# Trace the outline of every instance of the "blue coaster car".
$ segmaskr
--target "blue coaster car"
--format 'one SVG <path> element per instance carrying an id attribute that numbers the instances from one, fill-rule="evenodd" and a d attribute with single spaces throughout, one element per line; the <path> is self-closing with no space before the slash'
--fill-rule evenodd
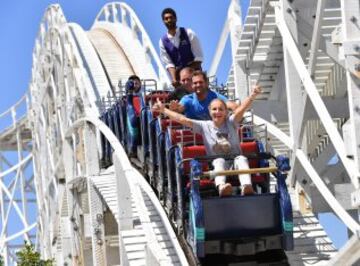
<path id="1" fill-rule="evenodd" d="M 100 162 L 101 166 L 105 168 L 112 164 L 112 150 L 109 142 L 108 142 L 103 134 L 100 134 L 101 146 L 101 158 Z M 101 114 L 100 119 L 103 122 L 110 128 L 112 127 L 112 119 L 109 110 Z"/>
<path id="2" fill-rule="evenodd" d="M 115 131 L 113 131 L 117 138 L 121 143 L 123 143 L 124 135 L 124 129 L 123 131 L 124 126 L 122 117 L 124 116 L 124 109 L 122 105 L 122 101 L 118 101 L 112 106 L 113 107 L 109 110 L 112 118 L 113 130 Z"/>
<path id="3" fill-rule="evenodd" d="M 265 193 L 248 196 L 241 196 L 237 195 L 223 198 L 215 197 L 204 197 L 201 192 L 201 177 L 203 173 L 203 168 L 200 162 L 196 160 L 191 160 L 191 180 L 190 193 L 187 201 L 188 214 L 184 216 L 186 223 L 186 238 L 194 253 L 198 259 L 208 259 L 215 255 L 227 255 L 240 262 L 242 257 L 247 256 L 256 256 L 256 254 L 264 254 L 269 251 L 293 250 L 293 224 L 291 203 L 285 182 L 286 176 L 285 171 L 289 170 L 289 162 L 287 158 L 279 156 L 276 160 L 278 169 L 276 173 L 277 183 L 277 192 L 273 193 Z"/>
<path id="4" fill-rule="evenodd" d="M 161 200 L 165 202 L 168 181 L 167 164 L 167 158 L 169 150 L 171 147 L 170 141 L 167 132 L 168 128 L 170 129 L 178 128 L 182 128 L 182 126 L 176 122 L 166 119 L 159 117 L 158 114 L 153 114 L 153 119 L 150 125 L 152 127 L 152 131 L 150 132 L 151 138 L 149 142 L 150 155 L 151 159 L 149 161 L 152 165 L 152 167 L 155 167 L 157 171 L 154 177 L 154 186 L 158 192 Z"/>
<path id="5" fill-rule="evenodd" d="M 148 136 L 147 134 L 148 145 L 147 149 L 148 151 L 148 155 L 146 159 L 146 163 L 149 177 L 151 186 L 152 184 L 156 189 L 158 185 L 159 165 L 161 163 L 158 159 L 158 150 L 162 149 L 158 140 L 158 136 L 161 132 L 161 127 L 159 123 L 159 113 L 153 113 L 151 109 L 152 105 L 157 101 L 157 99 L 161 100 L 162 102 L 166 102 L 169 94 L 169 92 L 165 91 L 159 92 L 161 91 L 154 91 L 146 96 L 147 107 L 146 112 L 147 130 Z"/>
<path id="6" fill-rule="evenodd" d="M 165 200 L 168 211 L 172 214 L 172 218 L 176 219 L 175 215 L 179 212 L 175 210 L 182 207 L 179 203 L 178 199 L 178 190 L 182 185 L 181 178 L 177 177 L 182 175 L 183 168 L 184 166 L 188 173 L 189 173 L 188 163 L 186 163 L 180 167 L 178 167 L 178 163 L 182 160 L 178 158 L 187 158 L 192 155 L 192 151 L 194 150 L 193 144 L 196 150 L 197 145 L 202 145 L 202 138 L 199 134 L 194 135 L 191 130 L 182 127 L 178 124 L 174 126 L 170 127 L 168 125 L 165 135 L 166 162 L 167 178 L 166 195 L 165 193 L 166 199 Z M 180 182 L 176 182 L 179 178 Z M 205 155 L 203 152 L 201 155 Z"/>

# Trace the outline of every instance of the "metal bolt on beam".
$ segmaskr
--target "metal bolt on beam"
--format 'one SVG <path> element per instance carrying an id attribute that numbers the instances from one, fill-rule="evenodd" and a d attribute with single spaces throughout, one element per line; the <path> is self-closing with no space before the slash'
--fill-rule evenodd
<path id="1" fill-rule="evenodd" d="M 96 219 L 98 222 L 99 223 L 103 221 L 103 215 L 101 214 L 97 214 L 96 217 Z"/>
<path id="2" fill-rule="evenodd" d="M 352 23 L 356 23 L 357 22 L 357 18 L 354 16 L 353 15 L 350 19 L 350 20 Z"/>

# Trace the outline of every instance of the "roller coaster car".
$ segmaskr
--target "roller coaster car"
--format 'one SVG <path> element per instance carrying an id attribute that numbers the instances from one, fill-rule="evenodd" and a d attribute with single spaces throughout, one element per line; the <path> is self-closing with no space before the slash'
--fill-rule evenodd
<path id="1" fill-rule="evenodd" d="M 169 155 L 169 149 L 171 145 L 168 144 L 168 140 L 167 132 L 168 128 L 183 128 L 180 124 L 171 120 L 162 118 L 156 114 L 155 114 L 150 126 L 152 129 L 150 133 L 151 137 L 154 138 L 150 142 L 150 148 L 154 153 L 155 162 L 154 166 L 157 170 L 157 175 L 155 175 L 154 186 L 158 192 L 161 200 L 165 200 L 166 188 L 168 183 L 167 162 L 167 158 Z"/>
<path id="2" fill-rule="evenodd" d="M 215 254 L 230 255 L 240 261 L 242 256 L 255 256 L 269 251 L 280 250 L 293 250 L 293 230 L 292 211 L 290 199 L 285 183 L 286 173 L 289 169 L 288 159 L 281 156 L 276 158 L 277 166 L 275 175 L 277 180 L 277 191 L 274 193 L 260 193 L 250 196 L 241 196 L 237 195 L 221 198 L 214 196 L 204 195 L 201 191 L 201 178 L 204 173 L 203 167 L 199 161 L 194 159 L 191 161 L 190 188 L 190 192 L 188 197 L 184 199 L 184 205 L 188 211 L 180 216 L 186 224 L 185 236 L 195 255 L 199 258 L 210 257 Z M 261 153 L 254 156 L 249 156 L 249 159 L 263 159 L 271 157 L 265 153 Z"/>
<path id="3" fill-rule="evenodd" d="M 126 108 L 123 100 L 117 99 L 113 96 L 113 101 L 108 101 L 111 107 L 107 108 L 102 108 L 107 111 L 105 111 L 101 114 L 100 118 L 114 133 L 120 142 L 125 145 L 126 134 L 126 130 L 125 116 Z M 100 137 L 102 149 L 101 165 L 106 168 L 108 166 L 112 164 L 112 150 L 109 142 L 105 138 L 101 133 Z"/>
<path id="4" fill-rule="evenodd" d="M 143 139 L 146 135 L 142 133 L 144 127 L 141 126 L 141 122 L 145 120 L 140 117 L 146 108 L 143 96 L 135 94 L 127 94 L 121 90 L 118 96 L 108 96 L 107 101 L 103 100 L 102 105 L 103 109 L 105 110 L 100 117 L 100 118 L 112 131 L 123 145 L 130 157 L 139 158 L 143 158 L 145 157 L 142 143 L 146 143 Z M 101 163 L 102 167 L 106 167 L 112 164 L 112 150 L 109 142 L 101 134 L 102 152 Z"/>
<path id="5" fill-rule="evenodd" d="M 276 170 L 273 174 L 277 181 L 277 192 L 270 192 L 269 179 L 269 171 L 263 171 L 269 167 L 268 161 L 271 156 L 266 153 L 261 141 L 256 140 L 252 125 L 245 125 L 238 131 L 242 141 L 240 145 L 244 155 L 248 157 L 250 169 L 257 168 L 251 173 L 253 186 L 257 194 L 250 196 L 242 196 L 235 194 L 229 197 L 220 198 L 212 180 L 202 176 L 208 176 L 211 171 L 210 162 L 215 158 L 207 156 L 201 135 L 194 134 L 191 130 L 169 120 L 151 111 L 152 105 L 158 98 L 165 102 L 169 93 L 154 91 L 141 96 L 123 96 L 113 103 L 107 111 L 102 114 L 101 118 L 117 136 L 121 142 L 126 144 L 128 152 L 134 144 L 137 148 L 137 158 L 142 164 L 143 170 L 151 177 L 150 182 L 158 193 L 166 208 L 169 218 L 173 220 L 179 237 L 187 242 L 189 248 L 198 260 L 207 265 L 226 265 L 231 262 L 249 261 L 249 256 L 262 256 L 266 252 L 274 252 L 293 249 L 293 235 L 292 212 L 290 198 L 285 184 L 286 172 L 289 168 L 288 159 L 283 157 L 276 158 Z M 105 139 L 101 137 L 102 147 L 102 160 L 110 165 L 112 149 Z M 138 138 L 130 138 L 133 124 L 139 131 Z M 239 185 L 238 178 L 227 177 L 234 187 Z M 215 260 L 221 257 L 221 261 Z"/>
<path id="6" fill-rule="evenodd" d="M 265 173 L 252 172 L 252 183 L 257 194 L 250 196 L 234 195 L 230 197 L 219 198 L 213 180 L 200 178 L 203 174 L 209 170 L 209 163 L 214 157 L 206 156 L 205 148 L 202 144 L 201 136 L 194 135 L 189 129 L 168 129 L 168 135 L 172 145 L 173 157 L 167 157 L 168 165 L 168 195 L 167 206 L 172 218 L 176 221 L 178 233 L 183 236 L 191 247 L 193 252 L 199 259 L 222 255 L 241 261 L 242 256 L 254 256 L 270 250 L 293 250 L 292 223 L 292 211 L 290 199 L 285 182 L 286 172 L 289 168 L 288 159 L 283 157 L 276 158 L 277 168 L 275 175 L 277 179 L 277 190 L 274 194 L 269 192 L 269 174 L 266 170 L 269 165 L 268 160 L 271 156 L 265 153 L 261 142 L 248 139 L 240 144 L 244 155 L 248 157 L 250 168 L 257 168 L 264 169 Z M 226 179 L 234 186 L 239 186 L 238 176 Z"/>
<path id="7" fill-rule="evenodd" d="M 169 91 L 153 91 L 146 96 L 146 100 L 147 106 L 145 114 L 146 118 L 147 124 L 144 124 L 144 127 L 147 126 L 146 132 L 147 130 L 148 150 L 148 155 L 146 159 L 146 163 L 150 180 L 151 185 L 157 188 L 157 180 L 154 178 L 159 175 L 159 164 L 163 162 L 159 161 L 158 149 L 159 143 L 158 139 L 158 135 L 161 130 L 160 126 L 158 122 L 158 118 L 159 114 L 157 113 L 153 113 L 151 110 L 152 105 L 157 101 L 157 99 L 161 100 L 162 102 L 166 102 L 169 95 Z"/>
<path id="8" fill-rule="evenodd" d="M 146 171 L 149 176 L 153 177 L 155 168 L 156 167 L 152 164 L 156 162 L 153 152 L 157 149 L 150 149 L 149 145 L 152 144 L 153 139 L 151 134 L 153 130 L 149 125 L 152 119 L 150 109 L 152 104 L 155 99 L 163 97 L 168 97 L 166 93 L 154 91 L 150 91 L 148 94 L 129 96 L 127 96 L 126 112 L 127 128 L 127 147 L 129 152 L 134 154 L 137 159 L 135 162 L 140 167 Z"/>

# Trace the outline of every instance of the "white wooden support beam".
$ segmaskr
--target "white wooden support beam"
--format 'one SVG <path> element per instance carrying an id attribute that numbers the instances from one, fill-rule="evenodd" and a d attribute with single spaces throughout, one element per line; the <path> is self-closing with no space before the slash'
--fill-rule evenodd
<path id="1" fill-rule="evenodd" d="M 318 0 L 317 5 L 316 15 L 315 19 L 313 32 L 311 41 L 310 56 L 308 66 L 308 70 L 311 77 L 313 77 L 316 61 L 316 56 L 318 51 L 319 45 L 320 34 L 321 26 L 321 22 L 323 14 L 323 11 L 325 7 L 325 0 Z"/>
<path id="2" fill-rule="evenodd" d="M 130 169 L 124 169 L 123 165 L 121 161 L 129 158 L 118 158 L 115 156 L 113 156 L 113 160 L 115 168 L 115 172 L 117 183 L 117 188 L 118 196 L 117 194 L 118 208 L 118 219 L 119 231 L 124 230 L 128 230 L 133 229 L 133 217 L 131 205 L 132 204 L 131 199 L 131 194 L 130 187 L 127 181 L 126 176 L 126 171 L 130 171 Z"/>
<path id="3" fill-rule="evenodd" d="M 353 265 L 357 262 L 360 257 L 360 246 L 359 235 L 353 235 L 350 239 L 328 263 L 329 266 L 348 266 Z"/>
<path id="4" fill-rule="evenodd" d="M 129 27 L 127 19 L 127 12 L 126 10 L 122 5 L 120 10 L 121 12 L 121 23 L 125 26 Z"/>
<path id="5" fill-rule="evenodd" d="M 329 40 L 327 40 L 321 35 L 318 36 L 319 40 L 319 49 L 323 51 L 328 56 L 329 56 L 332 61 L 338 64 L 343 68 L 352 73 L 355 75 L 356 73 L 354 69 L 355 68 L 348 68 L 345 64 L 342 58 L 340 58 L 339 48 Z M 311 26 L 306 27 L 306 26 L 302 28 L 301 35 L 310 40 L 312 36 Z M 299 17 L 297 18 L 298 22 L 304 25 L 306 23 L 307 23 L 303 18 Z"/>
<path id="6" fill-rule="evenodd" d="M 299 39 L 299 35 L 297 24 L 298 23 L 297 19 L 298 19 L 296 14 L 292 6 L 293 2 L 294 1 L 286 1 L 282 0 L 281 2 L 280 0 L 277 6 L 275 4 L 274 8 L 279 7 L 281 7 L 281 13 L 286 24 L 290 32 L 293 39 L 294 39 L 295 43 L 298 43 Z"/>
<path id="7" fill-rule="evenodd" d="M 229 32 L 229 24 L 228 19 L 226 19 L 222 32 L 220 36 L 219 40 L 210 68 L 208 72 L 208 76 L 215 76 L 225 47 L 228 38 Z"/>
<path id="8" fill-rule="evenodd" d="M 313 105 L 335 148 L 345 168 L 353 183 L 356 188 L 359 186 L 358 181 L 357 181 L 360 175 L 357 169 L 352 161 L 347 157 L 344 142 L 340 135 L 329 114 L 324 103 L 321 98 L 307 70 L 302 58 L 292 37 L 282 16 L 280 6 L 275 7 L 276 19 L 277 26 L 283 38 L 283 44 L 290 56 L 293 62 L 296 62 L 295 67 L 298 73 L 307 94 Z"/>
<path id="9" fill-rule="evenodd" d="M 119 247 L 120 261 L 121 265 L 129 265 L 127 254 L 125 248 L 125 244 L 122 235 L 122 231 L 129 230 L 133 229 L 133 218 L 131 204 L 132 204 L 131 199 L 131 194 L 130 187 L 127 181 L 126 176 L 126 170 L 129 171 L 129 169 L 124 168 L 121 160 L 126 160 L 130 164 L 127 157 L 123 155 L 123 159 L 116 156 L 114 151 L 113 157 L 113 161 L 115 169 L 115 174 L 117 190 L 118 221 Z"/>
<path id="10" fill-rule="evenodd" d="M 61 220 L 61 246 L 64 250 L 62 254 L 62 259 L 63 263 L 68 263 L 70 266 L 72 262 L 71 257 L 73 254 L 73 244 L 74 242 L 72 238 L 71 229 L 71 223 L 69 215 L 68 217 L 62 217 Z M 72 179 L 70 178 L 74 176 L 73 165 L 73 157 L 71 140 L 72 138 L 64 139 L 63 146 L 63 158 L 66 178 Z M 69 203 L 69 195 L 70 191 L 66 185 L 66 192 L 67 202 Z M 69 204 L 65 207 L 69 213 L 70 208 Z M 43 227 L 45 231 L 48 226 L 44 225 Z M 48 232 L 44 231 L 43 234 Z"/>
<path id="11" fill-rule="evenodd" d="M 237 48 L 239 43 L 242 27 L 241 12 L 241 8 L 238 0 L 232 0 L 228 12 L 228 21 L 229 25 L 231 46 L 233 67 L 233 72 L 235 88 L 235 98 L 240 100 L 244 99 L 248 94 L 248 87 L 246 81 L 247 79 L 246 74 L 242 68 L 240 62 L 236 58 Z"/>
<path id="12" fill-rule="evenodd" d="M 106 248 L 105 236 L 104 215 L 103 211 L 104 207 L 101 199 L 93 184 L 91 183 L 88 177 L 88 183 L 87 187 L 88 191 L 88 197 L 90 212 L 90 223 L 92 250 L 92 259 L 93 265 L 107 265 Z"/>
<path id="13" fill-rule="evenodd" d="M 6 223 L 4 222 L 6 218 L 5 201 L 5 194 L 1 188 L 0 191 L 0 206 L 1 222 L 2 226 L 3 224 L 4 235 L 1 239 L 0 237 L 0 247 L 3 247 L 2 250 L 3 253 L 1 253 L 6 255 L 2 257 L 5 264 L 6 265 L 7 265 L 8 255 L 7 257 L 8 252 L 7 247 L 4 242 L 4 240 L 7 236 L 7 232 Z M 3 170 L 4 161 L 3 156 L 0 156 L 0 171 L 2 174 Z"/>
<path id="14" fill-rule="evenodd" d="M 1 188 L 0 190 L 0 201 L 1 199 L 0 205 L 1 221 L 1 225 L 4 227 L 0 230 L 2 231 L 2 235 L 0 237 L 0 250 L 2 255 L 3 261 L 4 264 L 7 265 L 9 255 L 7 246 L 5 243 L 5 239 L 7 238 L 8 234 L 8 227 L 6 221 L 8 219 L 8 215 L 6 215 L 6 206 L 5 202 L 6 196 L 3 190 Z M 0 171 L 2 174 L 3 170 L 3 156 L 1 156 L 0 159 Z"/>
<path id="15" fill-rule="evenodd" d="M 295 68 L 294 63 L 291 59 L 288 51 L 284 48 L 284 63 L 285 75 L 286 91 L 288 111 L 290 136 L 293 140 L 292 152 L 301 147 L 301 135 L 305 109 L 306 98 L 306 94 L 302 91 L 301 84 L 299 77 Z M 297 164 L 296 157 L 295 153 L 291 153 L 291 160 L 292 170 L 290 174 L 290 183 L 293 184 L 295 179 L 294 175 L 297 171 Z"/>
<path id="16" fill-rule="evenodd" d="M 302 150 L 299 149 L 294 152 L 296 152 L 296 156 L 303 168 L 317 188 L 323 197 L 327 202 L 334 212 L 355 235 L 359 234 L 360 226 L 357 221 L 354 220 L 348 212 L 342 207 L 338 201 L 330 191 L 327 186 L 324 182 L 311 164 Z"/>
<path id="17" fill-rule="evenodd" d="M 115 3 L 112 3 L 113 18 L 113 22 L 115 23 L 119 23 L 119 18 L 118 9 L 119 5 L 118 4 L 114 2 Z"/>
<path id="18" fill-rule="evenodd" d="M 306 141 L 304 138 L 305 123 L 307 115 L 310 109 L 314 109 L 313 108 L 306 93 L 304 91 L 299 95 L 294 95 L 293 99 L 293 103 L 288 105 L 290 109 L 294 109 L 294 113 L 298 114 L 294 118 L 296 122 L 296 127 L 293 128 L 294 145 L 296 145 L 298 149 L 300 146 L 306 155 L 307 153 L 307 148 Z M 312 78 L 314 73 L 319 43 L 322 15 L 325 5 L 325 0 L 318 0 L 317 5 L 316 19 L 315 19 L 311 41 L 310 56 L 308 68 L 309 73 Z M 293 23 L 292 35 L 293 37 L 298 36 L 298 31 L 297 27 L 303 26 L 303 23 L 299 22 L 295 26 Z M 293 173 L 297 172 L 297 168 L 298 164 L 293 156 L 294 168 L 291 177 L 291 183 L 294 184 L 295 180 Z M 301 87 L 301 82 L 297 73 L 295 73 L 296 78 L 300 83 Z M 289 93 L 294 94 L 292 86 Z M 290 132 L 292 132 L 292 123 L 290 123 Z M 288 56 L 288 52 L 284 51 L 284 55 Z M 297 19 L 296 13 L 292 15 Z M 285 63 L 285 72 L 287 72 L 287 68 Z M 294 67 L 294 62 L 291 63 L 292 67 Z M 286 62 L 287 57 L 285 56 L 285 62 Z M 285 11 L 285 6 L 283 11 Z M 297 72 L 295 68 L 293 69 Z"/>
<path id="19" fill-rule="evenodd" d="M 296 63 L 292 60 L 288 50 L 283 45 L 284 64 L 286 91 L 287 105 L 288 109 L 289 125 L 290 137 L 294 141 L 292 142 L 293 146 L 291 150 L 294 151 L 301 147 L 301 140 L 303 129 L 306 98 L 307 97 L 306 93 L 302 90 L 301 81 L 295 67 Z M 298 33 L 297 24 L 292 22 L 296 19 L 295 14 L 291 14 L 286 11 L 290 8 L 288 2 L 283 1 L 283 6 L 281 15 L 285 22 L 286 17 L 287 26 L 293 37 L 297 39 Z M 296 160 L 296 154 L 292 151 L 290 161 L 292 168 L 290 175 L 290 184 L 293 184 L 295 180 L 295 175 L 298 171 L 298 163 Z"/>
<path id="20" fill-rule="evenodd" d="M 349 105 L 350 119 L 349 118 L 350 126 L 350 141 L 350 145 L 355 164 L 358 170 L 360 170 L 360 106 L 360 35 L 360 2 L 357 0 L 342 0 L 341 3 L 342 21 L 343 45 L 346 69 L 351 70 L 346 72 L 347 89 Z M 359 212 L 359 198 L 358 196 L 360 192 L 359 187 L 360 187 L 358 178 L 355 182 L 357 182 L 356 191 L 351 194 L 351 197 L 353 206 L 358 208 L 358 214 Z M 354 246 L 359 246 L 359 237 L 357 234 L 357 243 L 353 243 Z M 351 251 L 353 248 L 350 244 L 347 248 Z M 358 259 L 360 258 L 360 254 L 355 253 Z M 345 251 L 349 251 L 346 248 Z"/>
<path id="21" fill-rule="evenodd" d="M 78 265 L 84 265 L 84 263 L 81 245 L 81 241 L 79 233 L 80 226 L 79 207 L 77 203 L 76 192 L 70 189 L 68 184 L 75 176 L 76 171 L 74 145 L 75 138 L 74 138 L 72 133 L 69 137 L 64 140 L 63 145 L 63 156 L 67 185 L 66 183 L 67 207 L 69 216 L 64 218 L 63 232 L 61 233 L 67 236 L 63 238 L 62 247 L 71 247 L 71 254 L 63 253 L 63 261 L 71 265 L 75 264 Z"/>
<path id="22" fill-rule="evenodd" d="M 20 184 L 21 188 L 20 193 L 21 191 L 22 207 L 23 215 L 26 221 L 27 220 L 28 215 L 27 202 L 27 197 L 25 189 L 26 185 L 26 178 L 25 176 L 22 168 L 20 168 L 20 170 L 18 172 L 20 180 Z M 16 130 L 17 144 L 18 162 L 21 162 L 23 159 L 22 142 L 20 129 L 19 128 Z M 24 237 L 26 241 L 30 242 L 30 239 L 28 234 L 27 233 Z"/>
<path id="23" fill-rule="evenodd" d="M 288 122 L 287 105 L 285 102 L 280 102 L 277 100 L 268 100 L 266 101 L 256 101 L 252 104 L 255 114 L 269 121 L 284 122 Z M 322 98 L 329 112 L 332 117 L 341 118 L 345 118 L 349 117 L 349 114 L 347 106 L 347 99 L 341 98 L 335 98 L 331 96 L 326 96 Z M 306 111 L 304 114 L 304 119 L 308 120 L 311 119 L 317 119 L 318 116 L 313 106 L 310 104 L 305 107 Z"/>
<path id="24" fill-rule="evenodd" d="M 306 172 L 312 181 L 316 186 L 323 197 L 329 205 L 338 216 L 344 223 L 354 234 L 359 234 L 360 226 L 346 211 L 339 203 L 330 191 L 324 182 L 318 174 L 302 150 L 298 149 L 292 152 L 294 152 L 302 167 Z M 285 134 L 275 126 L 267 121 L 259 117 L 254 116 L 254 124 L 258 125 L 265 124 L 267 127 L 268 132 L 280 140 L 290 149 L 293 145 L 292 140 L 289 136 Z"/>
<path id="25" fill-rule="evenodd" d="M 112 7 L 108 6 L 106 6 L 108 7 L 104 9 L 105 20 L 108 21 L 110 21 L 110 8 Z"/>
<path id="26" fill-rule="evenodd" d="M 348 71 L 346 74 L 348 98 L 349 104 L 351 135 L 351 139 L 355 164 L 358 171 L 360 170 L 360 93 L 360 22 L 360 2 L 357 0 L 341 0 L 342 20 L 342 28 L 344 40 L 343 44 L 345 59 L 345 63 L 348 69 L 354 69 L 358 66 L 358 75 L 353 75 Z M 359 179 L 355 181 L 359 184 Z M 358 189 L 359 185 L 355 185 Z"/>
<path id="27" fill-rule="evenodd" d="M 92 243 L 93 265 L 107 265 L 106 252 L 105 234 L 104 217 L 103 209 L 104 209 L 102 201 L 93 184 L 91 183 L 90 178 L 87 178 L 88 200 L 90 212 L 90 219 Z M 83 144 L 85 156 L 83 157 L 85 160 L 85 176 L 99 175 L 100 169 L 97 146 L 93 144 L 97 141 L 95 129 L 92 125 L 86 124 L 83 129 Z"/>
<path id="28" fill-rule="evenodd" d="M 151 245 L 152 244 L 145 244 L 145 260 L 147 265 L 158 266 L 160 266 L 161 265 L 157 258 L 156 250 L 155 252 Z"/>

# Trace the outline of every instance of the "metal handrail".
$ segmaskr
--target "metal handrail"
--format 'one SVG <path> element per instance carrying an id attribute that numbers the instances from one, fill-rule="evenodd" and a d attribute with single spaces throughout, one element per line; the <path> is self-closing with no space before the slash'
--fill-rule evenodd
<path id="1" fill-rule="evenodd" d="M 5 111 L 4 112 L 0 114 L 0 119 L 4 116 L 11 113 L 14 110 L 22 104 L 23 104 L 24 100 L 25 101 L 27 105 L 28 101 L 28 96 L 26 92 L 17 102 Z"/>
<path id="2" fill-rule="evenodd" d="M 213 171 L 209 171 L 203 172 L 201 176 L 203 177 L 207 177 L 207 176 L 211 178 L 218 176 L 224 176 L 222 175 L 229 176 L 233 176 L 241 174 L 256 174 L 261 173 L 259 174 L 266 173 L 272 173 L 277 171 L 279 169 L 276 167 L 268 167 L 264 168 L 259 168 L 241 169 L 233 170 Z"/>

